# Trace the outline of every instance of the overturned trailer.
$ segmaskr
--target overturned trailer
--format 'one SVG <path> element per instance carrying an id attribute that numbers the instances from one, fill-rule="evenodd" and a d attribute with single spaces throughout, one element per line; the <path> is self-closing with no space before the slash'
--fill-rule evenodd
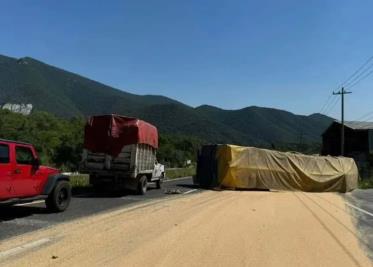
<path id="1" fill-rule="evenodd" d="M 317 156 L 305 155 L 297 153 L 287 152 L 281 152 L 251 147 L 243 147 L 231 145 L 208 145 L 201 148 L 198 157 L 197 172 L 195 183 L 207 188 L 250 189 L 289 190 L 295 191 L 316 192 L 348 192 L 357 188 L 359 176 L 357 167 L 353 159 L 344 157 Z"/>

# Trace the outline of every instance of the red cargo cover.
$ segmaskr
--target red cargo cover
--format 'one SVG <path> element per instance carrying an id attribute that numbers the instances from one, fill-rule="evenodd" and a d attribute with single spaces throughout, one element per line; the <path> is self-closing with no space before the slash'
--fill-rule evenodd
<path id="1" fill-rule="evenodd" d="M 125 145 L 136 144 L 147 144 L 157 149 L 158 147 L 158 132 L 156 127 L 144 121 L 134 118 L 126 117 L 118 115 L 104 115 L 100 116 L 94 116 L 90 117 L 85 127 L 85 134 L 84 147 L 90 151 L 96 153 L 105 153 L 115 157 L 119 154 Z"/>

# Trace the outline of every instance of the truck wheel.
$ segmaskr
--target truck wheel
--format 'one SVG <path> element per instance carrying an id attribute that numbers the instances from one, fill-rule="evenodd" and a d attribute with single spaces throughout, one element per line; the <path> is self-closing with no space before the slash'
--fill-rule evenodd
<path id="1" fill-rule="evenodd" d="M 66 210 L 70 203 L 71 197 L 71 186 L 68 181 L 58 181 L 55 187 L 46 200 L 46 205 L 48 210 L 52 212 L 61 212 L 65 210 Z"/>
<path id="2" fill-rule="evenodd" d="M 163 182 L 164 178 L 164 173 L 162 173 L 161 178 L 160 176 L 159 180 L 156 181 L 156 187 L 157 189 L 161 189 L 162 187 Z"/>
<path id="3" fill-rule="evenodd" d="M 143 195 L 145 195 L 147 190 L 147 178 L 146 176 L 142 176 L 139 180 L 138 187 L 138 194 Z"/>

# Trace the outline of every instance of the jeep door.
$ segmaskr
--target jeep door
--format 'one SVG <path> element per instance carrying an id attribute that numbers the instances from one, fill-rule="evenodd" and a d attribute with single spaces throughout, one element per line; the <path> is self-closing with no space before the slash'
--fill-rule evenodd
<path id="1" fill-rule="evenodd" d="M 15 147 L 15 167 L 13 173 L 13 187 L 15 192 L 14 195 L 16 197 L 29 197 L 34 196 L 38 194 L 37 185 L 37 168 L 33 165 L 35 161 L 36 156 L 33 150 L 30 146 L 17 144 Z"/>
<path id="2" fill-rule="evenodd" d="M 0 143 L 0 199 L 6 199 L 11 198 L 12 194 L 12 187 L 11 183 L 12 173 L 12 166 L 10 158 L 11 157 L 9 144 L 4 143 Z"/>

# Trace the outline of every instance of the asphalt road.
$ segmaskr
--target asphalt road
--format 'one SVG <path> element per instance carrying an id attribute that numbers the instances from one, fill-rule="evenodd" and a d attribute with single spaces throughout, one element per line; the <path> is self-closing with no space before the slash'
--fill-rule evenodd
<path id="1" fill-rule="evenodd" d="M 368 190 L 356 190 L 346 195 L 347 205 L 349 206 L 354 218 L 354 222 L 360 234 L 361 240 L 362 245 L 369 254 L 373 261 L 373 188 Z"/>
<path id="2" fill-rule="evenodd" d="M 352 218 L 356 217 L 351 212 L 345 197 L 358 197 L 369 192 L 356 192 L 352 194 L 312 193 L 281 191 L 277 192 L 259 191 L 211 191 L 207 190 L 201 193 L 191 194 L 186 197 L 156 200 L 133 209 L 120 209 L 57 225 L 0 243 L 0 266 L 5 266 L 139 266 L 274 266 L 278 267 L 299 266 L 310 266 L 367 267 L 373 265 L 361 245 L 363 241 Z"/>
<path id="3" fill-rule="evenodd" d="M 192 177 L 165 182 L 162 190 L 156 190 L 151 184 L 148 192 L 145 196 L 141 196 L 128 193 L 103 193 L 85 192 L 75 193 L 72 200 L 71 205 L 67 211 L 58 214 L 48 213 L 43 202 L 19 205 L 11 207 L 0 207 L 0 242 L 5 239 L 44 228 L 54 226 L 60 223 L 108 211 L 141 203 L 142 202 L 170 197 L 170 195 L 165 193 L 174 190 L 179 190 L 179 193 L 193 193 L 198 191 L 192 184 Z M 371 190 L 358 190 L 341 196 L 345 198 L 345 204 L 350 211 L 352 219 L 360 235 L 360 243 L 369 254 L 373 260 L 373 189 Z M 330 207 L 333 206 L 322 194 L 315 194 L 312 201 L 317 206 L 321 209 L 329 212 Z"/>
<path id="4" fill-rule="evenodd" d="M 136 195 L 129 193 L 103 193 L 85 192 L 75 193 L 73 197 L 69 209 L 62 213 L 48 213 L 45 207 L 44 201 L 33 203 L 18 205 L 11 207 L 0 207 L 0 241 L 11 237 L 48 227 L 75 219 L 122 207 L 140 203 L 145 201 L 170 197 L 166 192 L 175 191 L 179 193 L 192 193 L 197 191 L 193 186 L 192 177 L 178 179 L 171 181 L 165 181 L 162 189 L 156 189 L 151 183 L 145 196 Z"/>

